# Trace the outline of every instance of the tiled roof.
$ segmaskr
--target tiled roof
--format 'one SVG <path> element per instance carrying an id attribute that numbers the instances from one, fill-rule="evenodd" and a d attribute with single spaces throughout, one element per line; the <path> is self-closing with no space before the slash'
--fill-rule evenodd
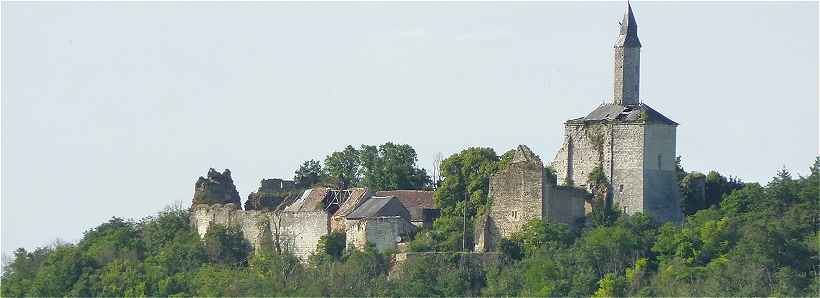
<path id="1" fill-rule="evenodd" d="M 409 209 L 412 208 L 426 208 L 431 209 L 436 208 L 433 194 L 435 193 L 432 191 L 406 190 L 395 190 L 393 191 L 380 191 L 375 193 L 376 196 L 384 197 L 389 196 L 393 196 L 397 197 L 404 207 Z"/>
<path id="2" fill-rule="evenodd" d="M 408 220 L 410 219 L 410 215 L 408 211 L 396 197 L 372 197 L 361 204 L 345 218 L 350 219 L 356 219 L 391 216 L 399 216 Z"/>

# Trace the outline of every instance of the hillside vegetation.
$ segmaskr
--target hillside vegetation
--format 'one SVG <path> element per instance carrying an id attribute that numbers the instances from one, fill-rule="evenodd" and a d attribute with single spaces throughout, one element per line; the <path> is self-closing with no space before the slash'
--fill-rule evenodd
<path id="1" fill-rule="evenodd" d="M 421 296 L 817 296 L 820 292 L 817 215 L 820 181 L 820 157 L 811 164 L 809 177 L 795 177 L 783 169 L 767 184 L 745 183 L 713 173 L 706 175 L 706 201 L 700 202 L 683 201 L 687 215 L 683 224 L 656 225 L 645 214 L 622 215 L 611 209 L 608 216 L 600 216 L 576 232 L 563 225 L 532 221 L 522 231 L 499 245 L 505 261 L 477 265 L 463 264 L 457 257 L 409 262 L 388 279 L 391 255 L 369 248 L 362 251 L 344 248 L 344 235 L 332 234 L 321 241 L 316 254 L 307 262 L 300 262 L 286 251 L 265 245 L 255 253 L 237 229 L 215 226 L 201 240 L 191 227 L 187 208 L 167 208 L 156 215 L 139 220 L 112 219 L 86 232 L 78 244 L 58 244 L 29 251 L 21 248 L 14 252 L 14 259 L 2 269 L 2 296 Z M 431 229 L 418 232 L 408 248 L 413 251 L 455 252 L 461 250 L 465 198 L 469 198 L 468 223 L 487 206 L 487 178 L 505 163 L 505 155 L 498 156 L 489 148 L 469 148 L 442 161 L 442 180 L 437 182 L 436 199 L 444 214 Z M 371 158 L 362 163 L 369 174 L 357 177 L 358 169 L 346 169 L 344 159 L 356 157 L 352 148 L 328 158 L 326 171 L 315 161 L 306 162 L 297 173 L 297 182 L 312 185 L 330 179 L 345 186 L 363 184 L 384 189 L 407 187 L 421 188 L 430 178 L 415 168 L 415 154 L 403 146 L 364 146 L 362 152 Z M 391 160 L 399 160 L 406 167 L 389 167 Z M 403 176 L 389 175 L 392 168 L 401 168 Z M 686 196 L 686 182 L 681 185 Z"/>

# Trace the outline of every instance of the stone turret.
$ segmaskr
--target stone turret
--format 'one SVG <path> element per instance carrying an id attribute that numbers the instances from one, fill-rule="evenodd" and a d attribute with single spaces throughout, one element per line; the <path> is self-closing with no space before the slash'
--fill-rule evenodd
<path id="1" fill-rule="evenodd" d="M 638 38 L 637 31 L 637 24 L 631 8 L 631 4 L 627 3 L 626 11 L 624 15 L 619 34 L 614 46 L 614 85 L 613 102 L 619 105 L 630 106 L 639 105 L 640 52 L 641 44 Z"/>

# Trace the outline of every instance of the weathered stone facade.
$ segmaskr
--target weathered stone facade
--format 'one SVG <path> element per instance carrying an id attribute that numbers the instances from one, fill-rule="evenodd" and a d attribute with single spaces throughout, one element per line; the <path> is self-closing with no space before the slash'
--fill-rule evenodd
<path id="1" fill-rule="evenodd" d="M 508 165 L 490 178 L 489 193 L 491 204 L 486 214 L 477 220 L 475 234 L 475 245 L 474 250 L 479 252 L 494 251 L 500 238 L 508 238 L 518 231 L 528 222 L 534 219 L 540 219 L 546 221 L 574 225 L 584 218 L 584 203 L 589 194 L 583 190 L 565 186 L 556 185 L 555 181 L 548 179 L 542 161 L 526 146 L 520 145 Z"/>
<path id="2" fill-rule="evenodd" d="M 408 240 L 407 236 L 417 229 L 405 218 L 397 216 L 387 217 L 364 218 L 357 220 L 349 220 L 346 232 L 346 242 L 348 247 L 354 247 L 358 249 L 364 249 L 369 242 L 374 245 L 377 250 L 382 251 L 395 249 L 398 243 Z"/>
<path id="3" fill-rule="evenodd" d="M 200 177 L 197 183 L 195 199 L 191 209 L 191 224 L 200 236 L 204 237 L 211 225 L 233 226 L 238 228 L 255 249 L 259 249 L 263 242 L 270 238 L 276 247 L 292 253 L 304 261 L 314 252 L 321 237 L 335 231 L 348 234 L 348 242 L 356 248 L 364 248 L 367 243 L 373 243 L 381 251 L 395 248 L 397 243 L 416 230 L 415 226 L 410 223 L 411 215 L 396 197 L 373 197 L 367 188 L 356 188 L 341 190 L 319 187 L 306 190 L 297 196 L 291 196 L 288 191 L 293 191 L 290 185 L 281 179 L 264 179 L 258 193 L 267 194 L 289 194 L 283 199 L 266 205 L 251 200 L 262 196 L 252 196 L 246 205 L 255 207 L 242 210 L 231 194 L 236 191 L 227 169 L 224 175 L 210 169 L 208 179 Z M 206 203 L 199 203 L 198 199 L 203 199 Z"/>
<path id="4" fill-rule="evenodd" d="M 533 218 L 542 218 L 543 210 L 543 201 L 545 185 L 545 171 L 542 163 L 538 157 L 525 146 L 519 146 L 513 158 L 506 167 L 490 178 L 489 189 L 489 197 L 492 203 L 488 213 L 493 220 L 501 237 L 507 238 Z"/>
<path id="5" fill-rule="evenodd" d="M 259 248 L 264 233 L 270 233 L 271 238 L 284 249 L 291 252 L 296 256 L 304 260 L 313 253 L 321 236 L 327 235 L 330 231 L 328 214 L 321 211 L 304 212 L 268 211 L 247 211 L 239 209 L 235 204 L 217 204 L 211 205 L 201 204 L 192 207 L 191 221 L 192 225 L 201 237 L 205 236 L 209 227 L 214 224 L 239 227 L 245 237 L 255 249 Z"/>

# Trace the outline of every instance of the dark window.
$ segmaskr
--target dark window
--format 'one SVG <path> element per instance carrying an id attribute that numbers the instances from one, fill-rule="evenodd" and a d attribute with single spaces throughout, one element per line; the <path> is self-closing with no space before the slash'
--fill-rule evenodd
<path id="1" fill-rule="evenodd" d="M 659 154 L 657 158 L 658 160 L 658 168 L 659 170 L 662 169 L 662 154 Z"/>

